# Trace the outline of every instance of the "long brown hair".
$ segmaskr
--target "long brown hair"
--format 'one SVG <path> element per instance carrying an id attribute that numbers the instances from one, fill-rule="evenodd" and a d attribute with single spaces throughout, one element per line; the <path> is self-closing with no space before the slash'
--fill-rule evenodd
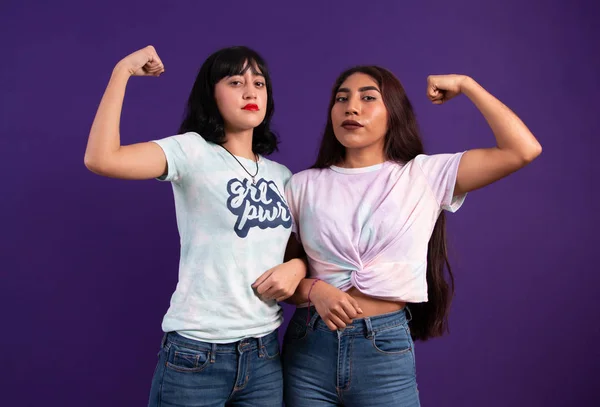
<path id="1" fill-rule="evenodd" d="M 329 105 L 327 122 L 316 161 L 312 168 L 324 168 L 342 163 L 345 157 L 345 148 L 335 137 L 331 117 L 331 110 L 335 102 L 335 97 L 339 88 L 348 77 L 356 73 L 362 73 L 370 76 L 378 83 L 388 115 L 387 132 L 385 136 L 385 155 L 388 160 L 405 163 L 424 153 L 424 149 L 415 115 L 412 106 L 400 81 L 388 70 L 375 66 L 358 66 L 345 71 L 337 79 L 333 88 Z M 447 253 L 445 225 L 445 215 L 442 211 L 436 223 L 428 244 L 426 280 L 428 288 L 428 302 L 408 304 L 412 319 L 409 323 L 413 340 L 423 340 L 442 335 L 448 330 L 448 314 L 452 297 L 454 293 L 454 281 Z M 448 281 L 444 278 L 447 271 Z"/>

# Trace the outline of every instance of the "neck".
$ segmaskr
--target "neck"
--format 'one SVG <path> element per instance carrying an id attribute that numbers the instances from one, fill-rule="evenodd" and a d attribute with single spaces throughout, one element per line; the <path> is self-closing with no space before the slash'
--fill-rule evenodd
<path id="1" fill-rule="evenodd" d="M 367 167 L 382 163 L 386 161 L 386 158 L 382 146 L 376 145 L 378 146 L 371 146 L 363 148 L 348 148 L 347 147 L 344 160 L 339 167 L 350 168 L 358 168 Z"/>
<path id="2" fill-rule="evenodd" d="M 247 130 L 231 131 L 225 130 L 226 141 L 223 145 L 228 151 L 237 156 L 255 160 L 256 157 L 252 149 L 253 129 Z"/>

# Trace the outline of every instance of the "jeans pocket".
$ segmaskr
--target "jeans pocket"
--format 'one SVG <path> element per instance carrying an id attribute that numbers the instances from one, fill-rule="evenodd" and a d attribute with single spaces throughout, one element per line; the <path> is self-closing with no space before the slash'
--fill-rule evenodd
<path id="1" fill-rule="evenodd" d="M 280 354 L 280 352 L 278 340 L 272 340 L 267 343 L 262 345 L 262 349 L 267 359 L 273 359 L 277 358 Z"/>
<path id="2" fill-rule="evenodd" d="M 284 342 L 295 341 L 304 339 L 308 333 L 308 328 L 305 321 L 301 319 L 293 317 L 290 321 L 286 330 L 284 337 Z"/>
<path id="3" fill-rule="evenodd" d="M 385 328 L 382 330 L 376 330 L 371 339 L 372 345 L 379 353 L 391 355 L 400 355 L 408 353 L 412 350 L 413 344 L 410 334 L 406 325 L 402 324 L 393 327 Z"/>
<path id="4" fill-rule="evenodd" d="M 168 368 L 180 372 L 197 373 L 202 371 L 210 364 L 210 350 L 205 350 L 191 349 L 174 344 L 170 344 L 168 350 L 166 366 Z"/>

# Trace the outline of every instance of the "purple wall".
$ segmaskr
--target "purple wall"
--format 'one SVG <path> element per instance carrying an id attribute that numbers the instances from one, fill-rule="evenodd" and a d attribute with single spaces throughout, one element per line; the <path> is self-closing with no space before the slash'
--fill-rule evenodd
<path id="1" fill-rule="evenodd" d="M 316 5 L 282 2 L 147 2 L 106 1 L 92 5 L 82 1 L 24 2 L 3 0 L 1 5 L 0 146 L 3 181 L 0 203 L 2 222 L 0 257 L 3 367 L 0 404 L 4 406 L 145 406 L 161 335 L 160 324 L 177 280 L 178 241 L 171 188 L 168 184 L 103 179 L 87 171 L 82 163 L 87 135 L 112 67 L 122 56 L 153 43 L 165 63 L 167 73 L 160 78 L 133 78 L 128 89 L 122 123 L 122 142 L 131 143 L 169 136 L 177 129 L 188 93 L 200 64 L 209 53 L 222 46 L 244 44 L 257 48 L 271 64 L 276 102 L 275 124 L 282 137 L 281 151 L 274 157 L 296 172 L 312 163 L 325 119 L 330 86 L 341 69 L 360 63 L 376 63 L 392 69 L 402 80 L 416 108 L 429 153 L 448 152 L 494 145 L 493 137 L 476 109 L 463 97 L 439 108 L 425 99 L 425 76 L 434 73 L 467 73 L 516 111 L 542 142 L 544 154 L 528 168 L 492 186 L 471 194 L 462 209 L 450 218 L 449 234 L 457 286 L 449 336 L 417 345 L 418 377 L 423 406 L 600 406 L 597 388 L 600 368 L 597 290 L 600 278 L 594 259 L 593 228 L 598 226 L 596 186 L 599 168 L 591 153 L 598 150 L 598 71 L 598 6 L 589 2 L 535 2 L 430 1 L 428 7 L 412 2 L 321 1 Z"/>

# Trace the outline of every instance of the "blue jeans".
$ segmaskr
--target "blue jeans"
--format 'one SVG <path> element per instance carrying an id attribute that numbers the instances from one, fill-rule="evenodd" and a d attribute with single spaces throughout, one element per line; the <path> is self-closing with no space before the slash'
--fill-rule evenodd
<path id="1" fill-rule="evenodd" d="M 277 333 L 276 331 L 262 338 L 251 338 L 228 344 L 213 344 L 189 339 L 173 332 L 166 334 L 161 345 L 158 362 L 152 382 L 149 401 L 149 407 L 169 406 L 194 407 L 250 406 L 281 407 L 283 394 L 282 373 Z"/>
<path id="2" fill-rule="evenodd" d="M 289 324 L 284 340 L 282 356 L 284 377 L 284 398 L 286 407 L 357 406 L 413 407 L 420 406 L 416 380 L 414 345 L 409 329 L 405 309 L 395 312 L 368 318 L 356 319 L 343 330 L 331 331 L 319 316 L 312 306 L 309 321 L 307 325 L 307 308 L 297 309 Z"/>

